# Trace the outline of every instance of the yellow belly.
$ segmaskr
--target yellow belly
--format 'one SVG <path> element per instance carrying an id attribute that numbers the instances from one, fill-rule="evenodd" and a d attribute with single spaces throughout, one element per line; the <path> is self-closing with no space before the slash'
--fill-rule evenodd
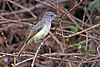
<path id="1" fill-rule="evenodd" d="M 49 32 L 50 31 L 50 27 L 45 26 L 44 28 L 37 33 L 34 37 L 35 40 L 36 38 L 36 40 L 44 38 Z"/>
<path id="2" fill-rule="evenodd" d="M 27 43 L 27 44 L 31 44 L 34 40 L 38 40 L 43 38 L 49 33 L 51 25 L 45 25 L 40 31 L 31 38 L 29 40 Z"/>

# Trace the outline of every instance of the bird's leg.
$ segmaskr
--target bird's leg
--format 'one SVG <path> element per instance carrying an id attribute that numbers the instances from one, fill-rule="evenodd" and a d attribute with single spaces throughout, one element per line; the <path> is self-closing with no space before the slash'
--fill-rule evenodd
<path id="1" fill-rule="evenodd" d="M 38 43 L 38 46 L 42 45 L 41 44 L 40 45 L 36 39 L 34 40 L 37 45 Z"/>

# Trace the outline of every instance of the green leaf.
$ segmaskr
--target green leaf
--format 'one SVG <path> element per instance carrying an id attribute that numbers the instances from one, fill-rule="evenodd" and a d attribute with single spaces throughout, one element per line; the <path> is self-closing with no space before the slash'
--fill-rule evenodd
<path id="1" fill-rule="evenodd" d="M 12 67 L 14 67 L 14 64 L 11 64 Z"/>
<path id="2" fill-rule="evenodd" d="M 73 44 L 71 45 L 75 46 L 79 49 L 83 48 L 82 47 L 82 43 L 78 42 L 80 43 Z"/>
<path id="3" fill-rule="evenodd" d="M 94 19 L 99 21 L 100 19 L 100 17 L 99 16 L 95 16 L 97 17 Z"/>
<path id="4" fill-rule="evenodd" d="M 100 2 L 100 0 L 95 0 L 89 4 L 88 9 L 90 12 L 94 12 L 93 11 L 95 8 L 98 2 L 99 4 Z"/>
<path id="5" fill-rule="evenodd" d="M 72 44 L 72 46 L 75 46 L 79 49 L 81 49 L 83 44 L 85 41 L 82 41 L 75 44 Z"/>
<path id="6" fill-rule="evenodd" d="M 78 27 L 73 25 L 74 26 L 69 26 L 69 28 L 70 28 L 72 32 L 77 32 L 78 31 Z"/>

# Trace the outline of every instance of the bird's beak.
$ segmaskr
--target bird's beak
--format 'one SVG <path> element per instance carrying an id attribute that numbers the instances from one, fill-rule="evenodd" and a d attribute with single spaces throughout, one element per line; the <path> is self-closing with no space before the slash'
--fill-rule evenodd
<path id="1" fill-rule="evenodd" d="M 55 14 L 55 18 L 58 19 L 61 17 L 57 15 L 56 16 Z"/>

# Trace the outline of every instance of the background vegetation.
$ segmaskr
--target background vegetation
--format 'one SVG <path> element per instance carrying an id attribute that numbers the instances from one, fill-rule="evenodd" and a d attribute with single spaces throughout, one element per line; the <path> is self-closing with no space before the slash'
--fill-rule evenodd
<path id="1" fill-rule="evenodd" d="M 31 67 L 34 55 L 36 56 L 35 61 L 35 66 L 33 67 L 100 67 L 100 0 L 55 0 L 0 0 L 0 67 Z M 35 42 L 34 42 L 26 47 L 21 54 L 19 58 L 16 58 L 18 54 L 19 51 L 23 45 L 23 44 L 27 38 L 27 32 L 30 31 L 30 28 L 41 20 L 41 18 L 45 12 L 50 11 L 54 12 L 61 17 L 58 20 L 54 20 L 52 23 L 52 27 L 50 32 L 44 39 L 39 41 L 39 43 L 40 43 L 46 39 L 45 43 L 42 46 L 40 50 L 39 47 Z M 39 55 L 36 55 L 36 51 L 38 51 L 37 54 Z"/>

